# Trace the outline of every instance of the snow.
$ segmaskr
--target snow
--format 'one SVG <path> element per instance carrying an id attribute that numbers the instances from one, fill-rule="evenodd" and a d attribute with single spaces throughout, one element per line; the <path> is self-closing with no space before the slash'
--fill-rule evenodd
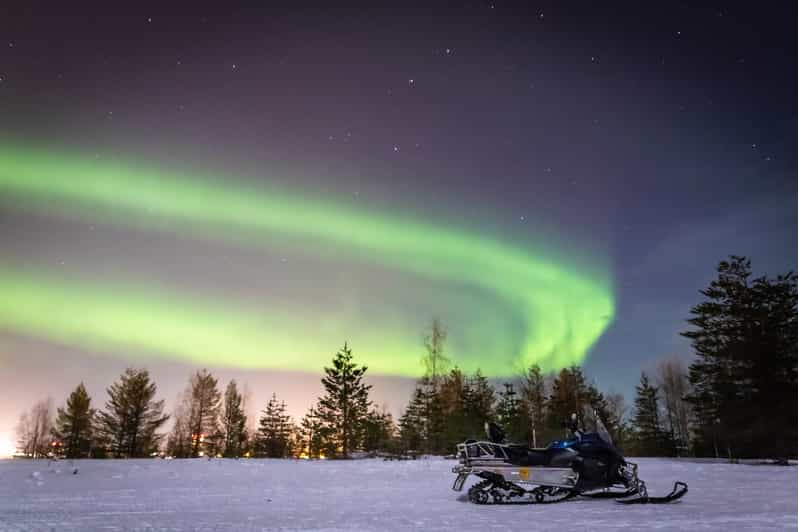
<path id="1" fill-rule="evenodd" d="M 243 460 L 147 460 L 65 461 L 0 460 L 0 531 L 37 530 L 78 531 L 111 530 L 236 530 L 373 530 L 382 532 L 411 529 L 437 531 L 577 530 L 587 526 L 592 530 L 779 530 L 798 527 L 798 467 L 763 466 L 650 459 L 636 459 L 653 495 L 668 493 L 674 480 L 688 481 L 691 490 L 678 504 L 626 506 L 603 500 L 578 500 L 544 506 L 478 506 L 467 502 L 463 492 L 452 492 L 454 461 L 434 458 L 413 461 L 389 462 L 376 459 L 349 461 Z"/>

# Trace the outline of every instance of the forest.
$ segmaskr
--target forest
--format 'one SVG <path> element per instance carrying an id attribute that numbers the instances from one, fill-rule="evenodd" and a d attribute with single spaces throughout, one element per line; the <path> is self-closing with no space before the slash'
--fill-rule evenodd
<path id="1" fill-rule="evenodd" d="M 772 458 L 784 463 L 798 452 L 798 281 L 793 273 L 753 278 L 750 259 L 733 255 L 719 263 L 715 279 L 701 293 L 702 299 L 690 310 L 683 335 L 694 350 L 689 365 L 676 356 L 660 360 L 652 373 L 642 372 L 631 405 L 621 394 L 601 391 L 578 365 L 547 374 L 536 365 L 506 379 L 490 379 L 478 372 L 469 375 L 452 365 L 446 351 L 447 328 L 436 318 L 424 336 L 423 372 L 398 420 L 371 401 L 366 366 L 358 363 L 351 347 L 345 343 L 333 357 L 322 378 L 323 393 L 300 420 L 289 417 L 286 404 L 273 394 L 256 419 L 248 419 L 245 395 L 234 379 L 223 386 L 206 368 L 191 374 L 180 402 L 167 414 L 164 399 L 157 399 L 157 386 L 147 369 L 129 368 L 108 388 L 104 406 L 98 409 L 81 382 L 57 409 L 51 399 L 43 399 L 21 414 L 17 428 L 19 456 L 33 458 L 55 457 L 76 458 L 206 457 L 337 458 L 380 455 L 395 458 L 452 454 L 457 443 L 482 436 L 485 421 L 495 421 L 504 427 L 510 441 L 539 447 L 564 436 L 563 422 L 574 412 L 588 430 L 599 416 L 617 445 L 628 456 L 688 456 L 738 458 Z"/>

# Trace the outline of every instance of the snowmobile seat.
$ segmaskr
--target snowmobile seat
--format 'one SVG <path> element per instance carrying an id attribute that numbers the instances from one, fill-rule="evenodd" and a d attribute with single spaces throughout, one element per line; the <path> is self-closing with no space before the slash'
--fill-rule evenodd
<path id="1" fill-rule="evenodd" d="M 520 445 L 509 445 L 507 449 L 510 460 L 513 465 L 524 466 L 544 466 L 548 465 L 551 459 L 551 453 L 549 449 L 538 449 Z"/>

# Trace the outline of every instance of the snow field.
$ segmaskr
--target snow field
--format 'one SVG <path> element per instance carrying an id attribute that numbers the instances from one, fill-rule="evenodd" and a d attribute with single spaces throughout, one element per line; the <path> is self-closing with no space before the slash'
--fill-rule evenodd
<path id="1" fill-rule="evenodd" d="M 773 530 L 798 529 L 798 467 L 761 466 L 652 459 L 636 459 L 652 494 L 668 493 L 674 480 L 685 480 L 691 490 L 680 502 L 668 505 L 621 506 L 612 501 L 577 500 L 546 506 L 479 506 L 466 502 L 465 491 L 458 493 L 451 491 L 455 461 L 432 458 L 389 463 L 378 459 L 343 461 L 252 460 L 102 460 L 62 461 L 0 460 L 0 531 L 82 531 L 119 530 L 206 531 L 305 530 L 322 531 L 355 530 L 381 531 L 408 530 L 448 531 L 571 530 L 589 526 L 591 530 Z"/>

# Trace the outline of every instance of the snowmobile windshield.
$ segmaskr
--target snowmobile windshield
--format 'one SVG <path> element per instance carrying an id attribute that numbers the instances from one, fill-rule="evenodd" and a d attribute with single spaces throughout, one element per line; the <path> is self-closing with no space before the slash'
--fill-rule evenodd
<path id="1" fill-rule="evenodd" d="M 595 418 L 596 420 L 596 431 L 602 440 L 610 446 L 613 446 L 613 441 L 611 436 L 600 418 L 597 414 Z"/>

